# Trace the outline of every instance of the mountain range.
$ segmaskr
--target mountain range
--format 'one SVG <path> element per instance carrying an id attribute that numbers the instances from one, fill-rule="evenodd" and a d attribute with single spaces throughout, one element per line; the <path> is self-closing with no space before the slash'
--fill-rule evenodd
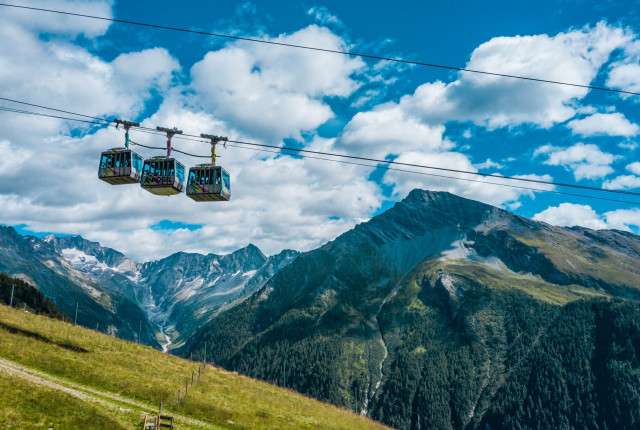
<path id="1" fill-rule="evenodd" d="M 182 343 L 229 305 L 259 289 L 269 278 L 299 254 L 288 250 L 268 258 L 256 247 L 251 245 L 227 255 L 177 253 L 164 259 L 140 264 L 119 252 L 78 236 L 57 237 L 52 234 L 41 239 L 31 236 L 22 237 L 12 227 L 0 227 L 0 271 L 19 278 L 39 288 L 43 294 L 59 306 L 62 311 L 74 318 L 78 307 L 77 323 L 126 339 L 137 340 L 139 335 L 143 343 L 168 351 Z"/>
<path id="2" fill-rule="evenodd" d="M 263 288 L 217 318 L 185 350 L 198 352 L 206 342 L 208 353 L 223 367 L 277 383 L 286 370 L 290 388 L 353 409 L 398 428 L 433 428 L 636 428 L 640 423 L 640 385 L 629 383 L 640 374 L 640 312 L 637 301 L 640 285 L 640 237 L 629 232 L 554 227 L 488 205 L 449 194 L 415 190 L 393 208 L 315 250 L 304 253 L 270 279 Z M 625 381 L 625 393 L 610 394 L 611 379 Z M 634 413 L 627 421 L 610 412 L 611 408 Z M 553 365 L 543 377 L 535 375 L 551 361 Z M 617 367 L 619 374 L 611 376 L 608 365 Z M 555 392 L 562 402 L 550 397 Z"/>
<path id="3" fill-rule="evenodd" d="M 225 256 L 178 253 L 161 260 L 140 264 L 120 253 L 78 237 L 22 237 L 9 227 L 0 228 L 0 270 L 34 284 L 70 317 L 79 306 L 79 323 L 133 340 L 142 325 L 142 341 L 180 355 L 205 355 L 225 368 L 287 386 L 310 396 L 352 409 L 397 428 L 637 428 L 640 423 L 640 307 L 640 236 L 624 231 L 556 227 L 448 193 L 414 190 L 394 207 L 310 252 L 284 251 L 269 258 L 252 245 Z"/>

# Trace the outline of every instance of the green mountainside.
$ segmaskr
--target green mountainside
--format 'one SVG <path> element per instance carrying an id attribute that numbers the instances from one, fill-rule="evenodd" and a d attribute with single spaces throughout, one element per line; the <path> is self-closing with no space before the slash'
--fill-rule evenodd
<path id="1" fill-rule="evenodd" d="M 218 317 L 184 348 L 182 353 L 201 353 L 206 342 L 207 350 L 222 367 L 269 381 L 281 380 L 286 365 L 287 385 L 298 391 L 343 407 L 357 407 L 359 412 L 397 428 L 438 428 L 638 428 L 637 383 L 640 316 L 637 300 L 640 289 L 640 237 L 627 232 L 555 227 L 450 194 L 416 190 L 393 208 L 311 252 L 304 253 L 273 277 L 262 289 Z"/>
<path id="2" fill-rule="evenodd" d="M 152 348 L 121 340 L 72 324 L 0 305 L 0 428 L 27 429 L 141 429 L 145 414 L 156 415 L 162 398 L 164 414 L 175 417 L 176 429 L 384 429 L 383 425 L 355 414 L 278 387 L 209 365 L 202 372 L 202 364 L 163 353 Z M 179 406 L 177 398 L 179 388 L 182 396 Z M 189 388 L 185 397 L 185 384 Z M 196 382 L 190 383 L 195 374 Z"/>

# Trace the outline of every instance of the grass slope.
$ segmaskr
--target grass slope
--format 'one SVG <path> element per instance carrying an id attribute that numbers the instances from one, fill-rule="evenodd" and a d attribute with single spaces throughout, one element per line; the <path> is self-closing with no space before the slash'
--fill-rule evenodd
<path id="1" fill-rule="evenodd" d="M 0 401 L 3 413 L 0 419 L 0 427 L 23 428 L 141 428 L 143 413 L 157 410 L 158 401 L 163 398 L 165 414 L 174 415 L 179 429 L 273 429 L 294 428 L 353 429 L 386 428 L 381 425 L 352 413 L 308 398 L 293 392 L 208 365 L 204 374 L 177 407 L 177 391 L 184 388 L 198 364 L 142 346 L 47 318 L 0 306 Z"/>

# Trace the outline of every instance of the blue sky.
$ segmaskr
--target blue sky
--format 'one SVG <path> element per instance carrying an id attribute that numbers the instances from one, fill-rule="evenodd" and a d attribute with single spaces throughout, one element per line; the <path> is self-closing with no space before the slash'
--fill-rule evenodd
<path id="1" fill-rule="evenodd" d="M 95 115 L 137 120 L 148 126 L 177 126 L 189 134 L 216 133 L 235 139 L 327 151 L 506 175 L 640 192 L 640 97 L 475 75 L 256 44 L 29 11 L 5 10 L 1 13 L 0 64 L 5 64 L 0 96 Z M 633 205 L 542 193 L 296 158 L 233 148 L 221 149 L 219 162 L 232 174 L 232 202 L 224 204 L 197 204 L 182 196 L 158 198 L 136 187 L 111 187 L 94 178 L 100 150 L 121 144 L 123 134 L 112 129 L 96 129 L 61 120 L 38 120 L 0 112 L 9 127 L 0 144 L 3 152 L 0 223 L 20 226 L 21 231 L 79 234 L 147 261 L 177 251 L 226 253 L 252 242 L 269 254 L 287 248 L 310 250 L 389 207 L 415 187 L 448 191 L 554 224 L 639 231 L 640 209 Z M 545 2 L 362 2 L 177 2 L 37 1 L 20 0 L 19 4 L 258 38 L 585 84 L 640 92 L 640 2 L 549 1 Z M 174 140 L 182 150 L 206 154 L 209 149 L 202 143 Z M 161 138 L 132 131 L 133 141 L 162 146 Z M 190 166 L 202 161 L 185 157 L 182 161 Z M 158 155 L 140 148 L 142 156 Z"/>

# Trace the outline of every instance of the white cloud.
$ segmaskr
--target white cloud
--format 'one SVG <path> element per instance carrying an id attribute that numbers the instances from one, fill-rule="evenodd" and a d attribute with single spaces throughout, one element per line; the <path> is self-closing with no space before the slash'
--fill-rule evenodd
<path id="1" fill-rule="evenodd" d="M 624 48 L 624 55 L 621 60 L 611 64 L 606 83 L 608 86 L 631 92 L 640 92 L 640 81 L 637 76 L 640 76 L 640 40 L 636 40 L 632 43 L 628 43 Z M 623 98 L 634 97 L 627 94 L 620 94 Z"/>
<path id="2" fill-rule="evenodd" d="M 601 215 L 597 214 L 589 205 L 584 205 L 568 203 L 563 203 L 558 206 L 550 207 L 534 216 L 533 219 L 539 221 L 543 221 L 553 225 L 562 226 L 580 226 L 596 230 L 609 229 L 616 229 L 626 231 L 632 231 L 631 227 L 638 228 L 640 225 L 640 209 L 623 209 L 607 212 Z"/>
<path id="3" fill-rule="evenodd" d="M 23 28 L 36 33 L 54 33 L 58 35 L 75 36 L 82 34 L 91 38 L 103 35 L 108 29 L 110 21 L 90 19 L 81 17 L 15 8 L 6 7 L 3 8 L 1 21 L 7 21 L 18 25 Z M 20 0 L 10 2 L 12 4 L 36 8 L 41 8 L 68 11 L 79 14 L 100 16 L 108 19 L 113 18 L 112 10 L 113 0 Z"/>
<path id="4" fill-rule="evenodd" d="M 569 170 L 573 171 L 574 176 L 577 180 L 601 178 L 613 172 L 611 165 L 619 157 L 608 153 L 602 152 L 597 145 L 578 143 L 570 147 L 563 148 L 547 145 L 540 147 L 535 151 L 534 156 L 545 155 L 548 157 L 544 163 L 548 165 L 563 166 Z"/>
<path id="5" fill-rule="evenodd" d="M 178 63 L 163 49 L 146 50 L 138 53 L 123 54 L 110 63 L 67 41 L 53 38 L 47 41 L 40 40 L 37 35 L 11 23 L 0 21 L 0 88 L 4 97 L 56 107 L 61 107 L 93 116 L 118 114 L 133 117 L 144 108 L 144 101 L 151 96 L 150 89 L 169 84 L 171 74 L 178 69 Z M 47 132 L 56 132 L 59 128 L 61 121 L 48 121 Z M 133 71 L 131 66 L 134 61 L 141 61 Z M 38 121 L 36 128 L 43 126 L 44 122 Z"/>
<path id="6" fill-rule="evenodd" d="M 628 175 L 622 175 L 610 180 L 603 182 L 603 188 L 610 189 L 625 189 L 640 188 L 640 176 Z"/>
<path id="7" fill-rule="evenodd" d="M 345 127 L 340 140 L 341 145 L 350 153 L 355 153 L 374 158 L 384 158 L 390 154 L 398 155 L 404 152 L 413 150 L 430 151 L 446 150 L 453 147 L 453 143 L 443 138 L 445 127 L 441 125 L 432 126 L 425 124 L 418 119 L 407 114 L 397 103 L 389 103 L 378 106 L 373 111 L 357 113 Z"/>
<path id="8" fill-rule="evenodd" d="M 590 206 L 570 203 L 562 203 L 556 207 L 550 207 L 534 216 L 533 219 L 539 221 L 543 221 L 556 226 L 581 226 L 593 229 L 604 229 L 608 228 L 606 221 L 602 219 Z"/>
<path id="9" fill-rule="evenodd" d="M 111 64 L 114 73 L 118 78 L 119 83 L 123 89 L 130 91 L 138 91 L 142 89 L 154 88 L 162 90 L 166 89 L 171 81 L 173 73 L 180 69 L 178 61 L 172 57 L 166 49 L 162 48 L 155 48 L 137 52 L 122 54 L 115 58 Z"/>
<path id="10" fill-rule="evenodd" d="M 289 137 L 300 138 L 300 131 L 313 130 L 334 116 L 330 107 L 323 101 L 323 97 L 346 97 L 353 93 L 360 84 L 350 77 L 364 66 L 363 60 L 327 53 L 239 42 L 217 51 L 210 52 L 191 69 L 192 82 L 191 87 L 196 94 L 191 102 L 198 103 L 205 109 L 209 109 L 218 117 L 244 130 L 251 136 L 268 136 L 274 139 Z M 323 47 L 329 49 L 344 49 L 345 43 L 341 38 L 325 28 L 312 25 L 291 34 L 265 39 L 276 42 Z"/>
<path id="11" fill-rule="evenodd" d="M 589 91 L 584 88 L 554 85 L 480 74 L 461 72 L 457 81 L 447 84 L 441 82 L 427 83 L 417 88 L 414 94 L 402 98 L 400 104 L 407 110 L 429 123 L 440 123 L 448 121 L 471 121 L 478 125 L 491 129 L 528 123 L 546 128 L 573 117 L 578 109 L 576 102 L 584 97 Z M 551 36 L 545 35 L 502 37 L 494 38 L 475 49 L 466 67 L 470 69 L 568 82 L 584 85 L 590 84 L 609 57 L 612 51 L 628 42 L 632 36 L 623 30 L 602 22 L 594 27 L 587 27 Z"/>
<path id="12" fill-rule="evenodd" d="M 499 163 L 492 161 L 489 157 L 485 162 L 473 165 L 478 169 L 487 169 L 491 168 L 502 169 L 504 166 Z"/>
<path id="13" fill-rule="evenodd" d="M 634 162 L 626 166 L 626 169 L 631 172 L 637 175 L 640 175 L 640 162 Z"/>
<path id="14" fill-rule="evenodd" d="M 633 209 L 622 209 L 606 212 L 604 215 L 610 228 L 627 231 L 631 231 L 633 227 L 637 231 L 640 226 L 640 209 L 635 208 Z"/>
<path id="15" fill-rule="evenodd" d="M 342 21 L 336 16 L 330 13 L 327 7 L 321 6 L 316 6 L 310 8 L 306 13 L 313 18 L 317 22 L 322 25 L 334 25 L 342 27 L 343 25 Z"/>
<path id="16" fill-rule="evenodd" d="M 570 121 L 567 125 L 574 134 L 585 136 L 605 135 L 612 136 L 620 136 L 629 137 L 637 135 L 640 131 L 640 127 L 636 124 L 632 123 L 621 113 L 597 113 L 587 117 Z"/>

